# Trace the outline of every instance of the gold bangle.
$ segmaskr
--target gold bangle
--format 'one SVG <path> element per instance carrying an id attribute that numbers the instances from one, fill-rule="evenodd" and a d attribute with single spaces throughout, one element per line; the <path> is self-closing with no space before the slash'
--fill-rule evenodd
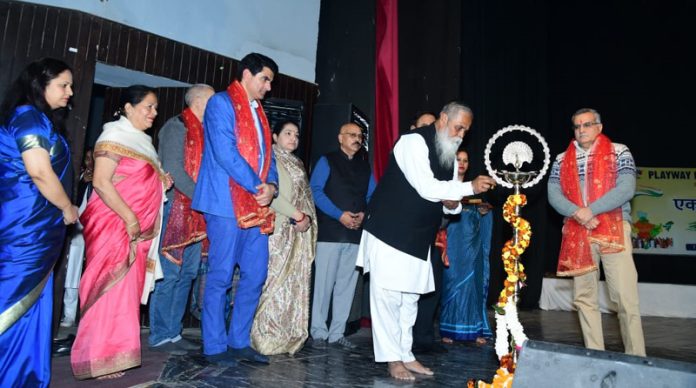
<path id="1" fill-rule="evenodd" d="M 136 221 L 132 223 L 127 225 L 127 228 L 133 226 L 137 225 L 139 222 L 140 221 Z"/>

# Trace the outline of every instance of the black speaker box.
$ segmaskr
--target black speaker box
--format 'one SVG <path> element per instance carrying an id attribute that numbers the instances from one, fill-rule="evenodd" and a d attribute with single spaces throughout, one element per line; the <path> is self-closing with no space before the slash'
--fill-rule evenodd
<path id="1" fill-rule="evenodd" d="M 673 387 L 696 387 L 696 364 L 655 358 L 634 356 L 613 352 L 592 350 L 568 345 L 528 340 L 520 353 L 513 382 L 513 388 L 541 388 L 545 387 L 562 388 L 633 388 L 648 387 L 652 388 Z"/>
<path id="2" fill-rule="evenodd" d="M 305 126 L 304 111 L 304 105 L 303 101 L 275 98 L 268 98 L 263 100 L 262 105 L 272 130 L 278 123 L 290 120 L 297 124 L 300 132 L 300 141 L 299 146 L 295 153 L 303 159 L 306 154 L 306 148 L 309 140 Z"/>
<path id="3" fill-rule="evenodd" d="M 275 98 L 269 98 L 264 100 L 262 105 L 270 126 L 273 127 L 278 123 L 282 121 L 290 120 L 296 123 L 301 133 L 304 129 L 304 105 L 303 101 L 285 99 Z"/>

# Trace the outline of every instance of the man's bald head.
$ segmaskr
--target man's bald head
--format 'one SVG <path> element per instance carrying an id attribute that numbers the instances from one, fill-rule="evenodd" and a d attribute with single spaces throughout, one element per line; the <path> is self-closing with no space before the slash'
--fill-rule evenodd
<path id="1" fill-rule="evenodd" d="M 363 137 L 362 128 L 354 123 L 350 122 L 341 126 L 338 137 L 341 151 L 351 158 L 359 151 L 362 146 Z"/>
<path id="2" fill-rule="evenodd" d="M 206 105 L 209 99 L 215 92 L 213 88 L 206 84 L 195 84 L 188 89 L 185 95 L 185 103 L 192 111 L 197 118 L 202 121 Z"/>

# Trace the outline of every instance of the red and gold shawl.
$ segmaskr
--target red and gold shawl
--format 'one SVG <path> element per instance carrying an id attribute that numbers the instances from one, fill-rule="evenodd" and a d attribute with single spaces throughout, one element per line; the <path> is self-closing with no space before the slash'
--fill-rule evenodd
<path id="1" fill-rule="evenodd" d="M 182 264 L 184 247 L 206 238 L 206 224 L 202 214 L 191 209 L 191 200 L 175 188 L 174 196 L 162 244 L 162 253 L 169 260 L 178 265 Z M 183 152 L 184 156 L 183 160 L 185 171 L 196 183 L 201 163 L 204 141 L 203 125 L 190 108 L 186 108 L 180 115 L 187 130 L 186 132 Z M 203 252 L 208 252 L 204 242 Z"/>
<path id="2" fill-rule="evenodd" d="M 608 212 L 597 215 L 599 223 L 595 229 L 589 230 L 569 216 L 566 220 L 563 229 L 561 246 L 557 271 L 557 276 L 579 276 L 598 269 L 592 258 L 590 245 L 594 243 L 599 244 L 601 253 L 615 253 L 623 250 L 623 232 L 621 207 Z M 590 204 L 601 197 L 616 186 L 617 170 L 616 159 L 611 140 L 601 133 L 597 138 L 588 156 L 585 180 L 585 186 L 587 193 L 587 203 Z M 563 194 L 572 202 L 579 206 L 585 206 L 583 202 L 578 171 L 576 149 L 575 143 L 571 141 L 560 167 L 560 183 Z"/>
<path id="3" fill-rule="evenodd" d="M 227 91 L 231 99 L 236 121 L 235 132 L 237 143 L 238 152 L 254 171 L 259 171 L 260 145 L 253 115 L 246 91 L 236 79 L 228 88 Z M 234 206 L 235 215 L 240 228 L 244 229 L 259 226 L 262 233 L 267 234 L 272 233 L 274 228 L 274 215 L 269 206 L 259 206 L 252 194 L 247 191 L 240 185 L 230 178 L 230 189 Z M 264 142 L 264 155 L 263 168 L 258 175 L 261 181 L 266 183 L 271 163 L 271 133 L 269 124 L 260 103 L 256 108 L 257 115 L 261 123 Z"/>

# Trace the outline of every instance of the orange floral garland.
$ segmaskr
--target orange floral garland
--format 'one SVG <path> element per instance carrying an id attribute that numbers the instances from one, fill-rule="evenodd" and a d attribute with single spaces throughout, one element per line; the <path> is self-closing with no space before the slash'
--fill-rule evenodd
<path id="1" fill-rule="evenodd" d="M 504 286 L 500 293 L 497 304 L 493 306 L 496 312 L 496 318 L 503 318 L 510 297 L 516 293 L 518 282 L 524 282 L 526 278 L 523 265 L 519 262 L 519 258 L 529 245 L 531 238 L 531 226 L 529 222 L 518 215 L 515 209 L 526 205 L 526 196 L 522 194 L 509 195 L 503 207 L 503 218 L 514 227 L 517 234 L 517 244 L 514 243 L 514 237 L 507 241 L 502 250 L 502 256 L 504 267 L 507 277 L 504 282 Z M 467 388 L 507 388 L 512 387 L 516 365 L 512 354 L 517 350 L 513 348 L 510 353 L 500 356 L 500 367 L 497 371 L 491 384 L 480 380 L 475 384 L 472 379 L 467 383 Z M 517 327 L 521 328 L 517 319 L 515 305 L 508 306 L 514 317 L 506 317 L 517 323 Z M 506 321 L 496 320 L 499 325 Z M 498 354 L 498 346 L 496 342 L 496 351 Z"/>
<path id="2" fill-rule="evenodd" d="M 511 353 L 507 355 L 503 356 L 500 362 L 500 368 L 497 370 L 492 382 L 489 384 L 480 380 L 474 384 L 474 380 L 467 381 L 467 388 L 511 388 L 513 381 L 516 366 Z"/>
<path id="3" fill-rule="evenodd" d="M 504 267 L 507 277 L 504 282 L 504 288 L 501 290 L 496 307 L 496 312 L 504 314 L 503 310 L 509 299 L 516 291 L 516 286 L 518 282 L 524 282 L 526 278 L 523 265 L 518 261 L 521 255 L 529 245 L 531 237 L 531 226 L 529 222 L 516 214 L 515 209 L 516 206 L 525 206 L 527 202 L 525 194 L 515 194 L 508 197 L 503 207 L 503 218 L 514 227 L 517 232 L 518 242 L 514 245 L 514 239 L 511 239 L 506 242 L 502 250 L 502 256 Z"/>

